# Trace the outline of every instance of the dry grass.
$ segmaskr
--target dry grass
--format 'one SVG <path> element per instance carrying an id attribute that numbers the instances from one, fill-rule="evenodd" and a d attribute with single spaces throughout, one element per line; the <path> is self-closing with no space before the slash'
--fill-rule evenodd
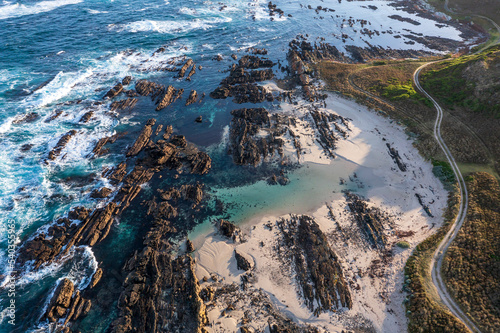
<path id="1" fill-rule="evenodd" d="M 474 164 L 484 166 L 475 170 L 486 171 L 495 170 L 497 178 L 500 171 L 500 80 L 500 47 L 493 47 L 477 55 L 461 57 L 429 66 L 422 73 L 421 81 L 425 89 L 434 96 L 445 109 L 445 118 L 442 131 L 446 142 L 459 162 L 470 165 Z"/>
<path id="2" fill-rule="evenodd" d="M 469 208 L 466 220 L 446 254 L 443 265 L 443 272 L 449 289 L 452 295 L 476 323 L 483 332 L 500 332 L 500 326 L 500 200 L 500 187 L 496 179 L 487 173 L 475 173 L 469 177 L 467 185 L 469 192 Z"/>

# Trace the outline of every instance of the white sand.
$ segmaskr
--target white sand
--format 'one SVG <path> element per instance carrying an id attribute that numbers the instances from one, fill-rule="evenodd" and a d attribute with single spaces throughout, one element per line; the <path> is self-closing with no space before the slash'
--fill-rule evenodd
<path id="1" fill-rule="evenodd" d="M 351 119 L 349 138 L 339 141 L 335 159 L 331 160 L 324 154 L 306 120 L 298 122 L 297 131 L 301 136 L 301 144 L 308 151 L 300 160 L 304 163 L 319 163 L 332 170 L 346 166 L 346 160 L 351 167 L 348 173 L 356 172 L 357 178 L 351 177 L 351 188 L 357 186 L 361 195 L 368 199 L 370 203 L 393 216 L 396 230 L 416 232 L 413 236 L 404 238 L 412 247 L 404 250 L 394 246 L 399 240 L 391 229 L 387 228 L 387 236 L 394 255 L 381 277 L 370 277 L 368 270 L 374 260 L 381 258 L 381 253 L 368 248 L 359 236 L 347 239 L 338 232 L 336 224 L 329 218 L 327 203 L 331 206 L 336 220 L 344 230 L 357 230 L 344 200 L 340 195 L 326 203 L 324 198 L 317 198 L 318 204 L 324 203 L 321 207 L 302 212 L 313 217 L 327 237 L 332 248 L 341 260 L 345 278 L 349 282 L 354 308 L 339 313 L 329 312 L 316 317 L 307 309 L 298 296 L 290 267 L 282 264 L 272 247 L 280 236 L 276 227 L 270 230 L 264 226 L 269 221 L 273 224 L 279 217 L 272 214 L 247 221 L 238 221 L 248 241 L 244 243 L 235 243 L 213 233 L 194 242 L 198 249 L 195 254 L 197 264 L 196 273 L 199 279 L 216 274 L 226 283 L 240 283 L 240 277 L 244 272 L 237 269 L 234 254 L 234 248 L 251 258 L 255 263 L 254 273 L 258 278 L 253 287 L 269 295 L 277 308 L 297 323 L 314 325 L 328 332 L 339 332 L 343 329 L 353 328 L 353 323 L 359 323 L 361 317 L 369 320 L 377 332 L 405 332 L 407 328 L 403 299 L 406 295 L 401 292 L 404 274 L 404 264 L 415 246 L 438 228 L 442 220 L 441 215 L 446 205 L 447 193 L 432 173 L 432 165 L 421 158 L 402 128 L 388 119 L 377 115 L 352 101 L 331 95 L 327 99 L 327 112 L 333 112 Z M 208 330 L 230 332 L 237 331 L 244 309 L 238 309 L 220 317 L 223 305 L 218 304 L 209 310 L 209 318 L 214 325 Z M 401 172 L 389 155 L 386 143 L 397 149 L 407 167 L 407 172 Z M 421 195 L 436 217 L 428 217 L 415 197 L 416 191 Z M 267 325 L 265 318 L 250 321 L 247 326 L 262 331 Z M 300 107 L 283 104 L 281 109 L 286 113 L 303 113 Z M 202 282 L 202 287 L 210 282 Z"/>

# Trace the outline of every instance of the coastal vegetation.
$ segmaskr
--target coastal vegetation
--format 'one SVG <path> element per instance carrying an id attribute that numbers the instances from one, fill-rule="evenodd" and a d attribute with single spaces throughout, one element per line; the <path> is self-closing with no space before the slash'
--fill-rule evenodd
<path id="1" fill-rule="evenodd" d="M 469 207 L 466 219 L 457 236 L 448 250 L 444 259 L 442 271 L 449 291 L 461 306 L 464 312 L 469 314 L 483 332 L 500 332 L 500 241 L 500 187 L 498 181 L 488 173 L 478 172 L 468 177 L 467 186 L 469 193 Z"/>
<path id="2" fill-rule="evenodd" d="M 431 284 L 430 263 L 433 254 L 436 248 L 448 231 L 452 224 L 458 210 L 459 200 L 458 190 L 450 193 L 448 200 L 448 207 L 444 215 L 445 221 L 435 234 L 429 237 L 417 246 L 415 250 L 408 260 L 405 267 L 405 281 L 402 289 L 409 293 L 404 302 L 406 308 L 409 321 L 408 326 L 408 331 L 412 333 L 417 332 L 421 333 L 426 332 L 438 332 L 461 333 L 469 332 L 468 329 L 441 304 L 438 296 L 433 289 Z"/>

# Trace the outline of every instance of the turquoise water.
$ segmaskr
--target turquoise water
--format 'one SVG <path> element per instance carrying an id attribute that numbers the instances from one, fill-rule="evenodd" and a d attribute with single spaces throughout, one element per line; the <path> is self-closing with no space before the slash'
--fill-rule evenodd
<path id="1" fill-rule="evenodd" d="M 111 166 L 121 160 L 121 152 L 129 142 L 125 139 L 114 146 L 110 154 L 102 158 L 92 159 L 91 151 L 98 139 L 111 134 L 127 131 L 132 134 L 138 132 L 147 118 L 156 117 L 160 123 L 169 124 L 203 149 L 218 146 L 230 121 L 229 110 L 252 105 L 235 105 L 229 100 L 211 100 L 208 95 L 226 75 L 225 71 L 232 62 L 231 54 L 244 55 L 246 47 L 268 48 L 270 60 L 285 62 L 288 43 L 299 34 L 308 34 L 311 42 L 319 37 L 343 50 L 341 33 L 350 34 L 347 44 L 363 46 L 367 43 L 398 48 L 425 48 L 404 43 L 405 38 L 396 39 L 388 33 L 370 37 L 360 34 L 360 23 L 350 27 L 344 21 L 349 18 L 369 20 L 373 30 L 401 32 L 408 29 L 427 34 L 459 39 L 459 32 L 449 26 L 436 31 L 431 21 L 408 14 L 403 15 L 422 22 L 420 26 L 388 19 L 397 10 L 383 1 L 369 2 L 379 8 L 375 11 L 366 7 L 368 2 L 309 1 L 313 8 L 319 5 L 336 10 L 327 14 L 303 8 L 299 2 L 274 1 L 289 16 L 270 20 L 266 1 L 198 1 L 84 0 L 4 1 L 0 5 L 0 233 L 0 268 L 4 287 L 6 282 L 3 276 L 10 273 L 7 263 L 7 221 L 14 221 L 17 244 L 49 225 L 56 217 L 64 215 L 72 207 L 79 205 L 94 207 L 98 202 L 88 197 L 93 188 L 105 186 L 108 181 L 99 177 L 103 168 Z M 312 165 L 291 172 L 289 186 L 268 186 L 263 180 L 269 171 L 265 165 L 257 170 L 233 166 L 223 147 L 213 153 L 214 169 L 204 180 L 212 193 L 224 201 L 233 220 L 244 221 L 254 216 L 279 211 L 279 207 L 296 207 L 297 211 L 313 208 L 319 196 L 327 198 L 339 191 L 338 177 L 347 175 L 352 171 L 347 163 L 342 171 Z M 131 211 L 115 229 L 116 242 L 108 239 L 100 253 L 81 247 L 64 261 L 35 272 L 26 267 L 17 284 L 17 324 L 14 330 L 7 322 L 5 307 L 9 300 L 4 289 L 0 292 L 0 332 L 23 332 L 33 330 L 56 281 L 64 277 L 71 278 L 83 289 L 97 264 L 108 252 L 116 256 L 115 264 L 118 269 L 129 254 L 141 231 L 136 217 L 141 213 Z M 109 103 L 94 107 L 94 118 L 88 124 L 80 124 L 79 120 L 93 101 L 101 101 L 105 92 L 126 75 L 148 79 L 186 89 L 185 95 L 192 89 L 208 94 L 204 102 L 185 107 L 179 102 L 157 114 L 149 100 L 142 98 L 131 114 L 121 117 L 109 115 Z M 204 67 L 193 76 L 193 81 L 179 81 L 169 72 L 154 72 L 151 68 L 183 54 Z M 72 128 L 78 131 L 59 158 L 47 165 L 44 161 L 61 136 Z M 34 111 L 38 116 L 34 121 L 22 124 L 13 123 L 21 116 Z M 199 125 L 193 121 L 199 114 L 209 121 Z M 50 122 L 45 121 L 59 110 L 62 115 Z M 167 51 L 153 56 L 153 52 L 163 45 Z M 211 59 L 219 53 L 225 59 L 219 63 Z M 88 317 L 97 318 L 95 311 Z M 263 104 L 272 109 L 273 104 Z"/>

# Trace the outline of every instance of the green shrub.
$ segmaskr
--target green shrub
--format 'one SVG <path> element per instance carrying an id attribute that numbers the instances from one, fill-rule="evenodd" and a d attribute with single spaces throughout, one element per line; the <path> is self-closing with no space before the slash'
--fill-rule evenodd
<path id="1" fill-rule="evenodd" d="M 408 242 L 404 241 L 399 241 L 396 245 L 401 248 L 402 248 L 406 249 L 410 247 L 410 244 Z"/>

